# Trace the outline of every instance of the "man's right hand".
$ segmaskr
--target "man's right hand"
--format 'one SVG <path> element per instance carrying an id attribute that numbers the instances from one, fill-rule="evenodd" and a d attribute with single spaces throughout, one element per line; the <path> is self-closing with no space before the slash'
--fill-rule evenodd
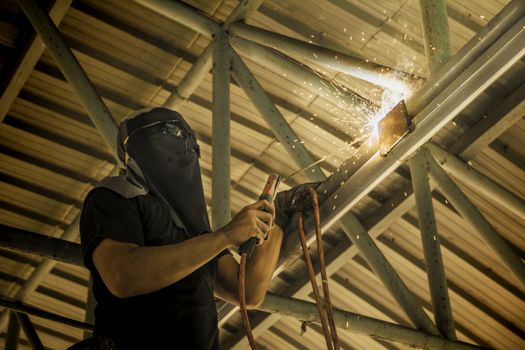
<path id="1" fill-rule="evenodd" d="M 259 201 L 247 206 L 237 213 L 233 219 L 226 225 L 217 231 L 217 233 L 223 234 L 226 238 L 230 246 L 237 246 L 243 243 L 252 237 L 256 237 L 259 245 L 264 240 L 273 224 L 275 210 L 274 205 L 265 200 L 261 200 Z"/>

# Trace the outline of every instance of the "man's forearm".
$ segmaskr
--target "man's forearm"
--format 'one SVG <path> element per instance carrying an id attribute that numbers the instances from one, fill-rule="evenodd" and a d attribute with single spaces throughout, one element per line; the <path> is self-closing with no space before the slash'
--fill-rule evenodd
<path id="1" fill-rule="evenodd" d="M 268 286 L 275 269 L 279 255 L 283 237 L 283 232 L 279 226 L 273 226 L 271 233 L 271 238 L 263 244 L 256 247 L 252 257 L 247 262 L 246 290 L 247 294 L 247 300 L 252 301 L 252 304 L 258 304 L 262 302 Z"/>
<path id="2" fill-rule="evenodd" d="M 179 243 L 170 245 L 141 247 L 137 246 L 129 246 L 115 255 L 107 265 L 112 269 L 101 274 L 108 288 L 116 295 L 120 297 L 130 297 L 153 292 L 168 286 L 187 276 L 211 260 L 219 253 L 228 247 L 229 243 L 224 235 L 220 233 L 211 233 L 201 235 Z M 106 240 L 100 244 L 112 244 Z M 96 250 L 93 257 L 96 264 Z"/>

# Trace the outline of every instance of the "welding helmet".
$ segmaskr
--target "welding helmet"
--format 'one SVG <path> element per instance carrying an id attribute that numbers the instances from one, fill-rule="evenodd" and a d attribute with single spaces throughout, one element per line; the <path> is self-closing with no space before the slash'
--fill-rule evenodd
<path id="1" fill-rule="evenodd" d="M 108 180 L 104 187 L 113 181 L 113 188 L 118 188 L 120 193 L 127 198 L 151 193 L 168 206 L 173 219 L 181 227 L 191 236 L 210 231 L 209 221 L 205 201 L 199 164 L 200 150 L 195 134 L 189 125 L 178 112 L 165 108 L 154 107 L 140 110 L 129 115 L 120 123 L 118 134 L 118 155 L 124 167 L 124 174 L 117 179 Z"/>

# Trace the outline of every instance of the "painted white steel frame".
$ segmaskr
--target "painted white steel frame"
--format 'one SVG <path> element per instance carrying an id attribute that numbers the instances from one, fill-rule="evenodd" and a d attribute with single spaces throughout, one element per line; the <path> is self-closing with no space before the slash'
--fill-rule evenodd
<path id="1" fill-rule="evenodd" d="M 413 192 L 415 197 L 422 243 L 432 304 L 432 309 L 436 325 L 442 334 L 452 340 L 456 340 L 452 311 L 448 291 L 440 245 L 440 241 L 437 229 L 436 220 L 432 200 L 432 195 L 427 172 L 427 165 L 421 153 L 422 152 L 416 152 L 409 161 Z"/>
<path id="2" fill-rule="evenodd" d="M 227 34 L 223 31 L 216 34 L 213 58 L 212 101 L 212 178 L 211 217 L 212 229 L 216 230 L 226 225 L 231 220 L 230 187 L 230 180 L 231 182 L 230 169 L 231 150 L 230 141 L 230 70 L 231 64 L 230 51 Z"/>
<path id="3" fill-rule="evenodd" d="M 417 328 L 431 334 L 440 334 L 430 319 L 424 312 L 420 304 L 379 249 L 358 220 L 352 213 L 348 212 L 340 219 L 339 224 L 348 237 L 357 247 L 368 263 Z M 237 55 L 234 54 L 233 66 L 236 79 L 262 115 L 281 143 L 299 166 L 303 168 L 311 164 L 313 160 L 304 145 L 289 126 L 283 116 L 271 102 L 255 78 Z M 319 165 L 307 173 L 308 178 L 312 181 L 327 180 Z M 285 266 L 281 265 L 277 272 Z M 220 323 L 225 322 L 222 317 Z"/>

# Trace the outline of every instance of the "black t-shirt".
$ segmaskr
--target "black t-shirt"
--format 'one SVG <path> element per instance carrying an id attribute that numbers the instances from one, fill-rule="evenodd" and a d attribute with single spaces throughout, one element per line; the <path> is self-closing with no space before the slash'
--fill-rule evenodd
<path id="1" fill-rule="evenodd" d="M 118 241 L 132 243 L 142 246 L 156 246 L 177 243 L 187 238 L 183 230 L 175 226 L 170 217 L 168 207 L 152 194 L 126 199 L 113 191 L 103 188 L 97 188 L 89 193 L 84 203 L 80 221 L 81 241 L 84 253 L 84 263 L 92 273 L 94 295 L 97 301 L 95 312 L 96 333 L 112 336 L 120 349 L 218 349 L 217 316 L 213 288 L 217 266 L 217 257 L 186 277 L 172 285 L 155 292 L 130 298 L 118 298 L 107 289 L 92 262 L 92 252 L 104 238 L 110 238 Z"/>

